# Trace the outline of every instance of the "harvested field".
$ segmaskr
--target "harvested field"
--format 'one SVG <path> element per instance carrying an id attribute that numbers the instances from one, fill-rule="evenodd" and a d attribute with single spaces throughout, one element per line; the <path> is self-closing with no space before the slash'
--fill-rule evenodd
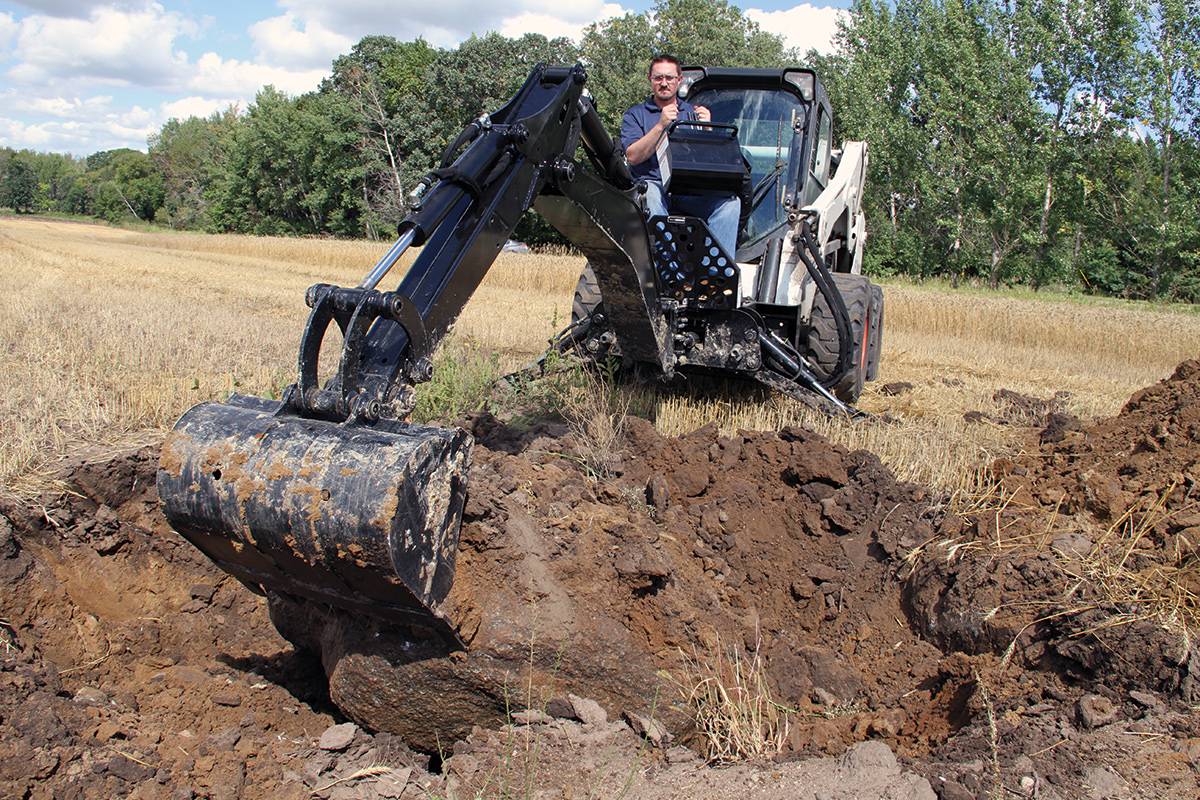
<path id="1" fill-rule="evenodd" d="M 0 441 L 0 480 L 13 489 L 36 488 L 52 471 L 68 442 L 121 443 L 169 428 L 183 408 L 204 400 L 223 400 L 231 391 L 275 397 L 293 378 L 295 351 L 306 314 L 303 291 L 318 280 L 353 286 L 386 248 L 386 244 L 126 231 L 95 225 L 12 218 L 0 220 L 0 314 L 8 323 L 0 334 L 0 371 L 10 378 L 0 401 L 0 424 L 11 434 Z M 714 420 L 727 435 L 737 429 L 774 430 L 800 422 L 848 446 L 875 451 L 899 477 L 950 491 L 977 492 L 986 485 L 978 468 L 1017 447 L 1007 402 L 993 397 L 1000 387 L 1041 399 L 1066 391 L 1061 409 L 1085 419 L 1115 413 L 1132 392 L 1165 376 L 1182 360 L 1194 356 L 1200 336 L 1200 313 L 1107 303 L 1044 302 L 899 286 L 889 288 L 881 379 L 868 387 L 861 404 L 871 412 L 886 412 L 898 423 L 887 426 L 849 426 L 819 418 L 792 401 L 704 392 L 631 391 L 634 408 L 667 435 L 686 433 Z M 478 374 L 493 377 L 531 361 L 566 322 L 582 258 L 503 254 L 461 317 L 450 348 Z M 911 390 L 888 396 L 881 387 L 906 383 Z M 970 411 L 982 412 L 975 422 L 963 419 Z M 479 353 L 498 353 L 494 365 Z"/>
<path id="2" fill-rule="evenodd" d="M 132 376 L 121 425 L 102 415 L 71 430 L 71 407 L 48 395 L 43 423 L 28 417 L 30 386 L 9 386 L 3 421 L 37 444 L 22 461 L 9 449 L 0 527 L 0 788 L 15 797 L 805 797 L 1194 797 L 1200 789 L 1200 657 L 1196 656 L 1200 363 L 1181 362 L 1200 327 L 1190 314 L 993 299 L 964 314 L 942 293 L 901 287 L 890 297 L 884 378 L 863 405 L 898 418 L 892 425 L 812 429 L 781 400 L 756 409 L 750 401 L 628 390 L 654 420 L 624 418 L 600 464 L 588 426 L 547 414 L 508 420 L 483 411 L 460 420 L 478 439 L 454 588 L 443 609 L 468 645 L 455 653 L 360 620 L 279 598 L 261 599 L 218 571 L 164 523 L 153 490 L 157 445 L 112 449 L 128 433 L 147 439 L 202 390 L 175 387 L 181 373 L 166 370 L 158 387 L 124 362 L 132 352 L 160 367 L 198 355 L 182 326 L 154 319 L 132 350 L 98 321 L 91 352 L 111 361 L 89 373 L 82 329 L 65 330 L 60 382 L 81 405 Z M 367 245 L 336 243 L 319 256 L 306 243 L 129 234 L 100 228 L 92 247 L 116 265 L 143 246 L 177 270 L 205 246 L 215 271 L 256 264 L 265 276 L 281 258 L 310 264 L 280 283 L 357 279 L 338 259 Z M 232 294 L 194 319 L 213 369 L 255 351 L 291 362 L 286 292 L 261 283 L 254 303 Z M 556 278 L 536 291 L 569 293 L 577 260 L 504 263 L 463 319 L 461 334 L 504 336 L 514 364 L 536 351 L 536 320 L 525 310 L 522 333 L 489 330 L 490 300 L 520 304 L 524 284 Z M 56 251 L 38 222 L 1 223 L 5 280 L 19 287 L 26 262 L 97 270 L 78 226 L 65 226 Z M 1124 324 L 1147 333 L 1138 353 L 1096 347 L 1086 336 L 1055 335 L 1055 321 L 1075 328 Z M 192 291 L 147 263 L 119 280 L 165 282 L 157 297 Z M 132 313 L 140 299 L 108 271 L 107 301 Z M 98 304 L 107 293 L 59 273 L 62 292 Z M 50 379 L 50 355 L 23 372 L 26 382 Z M 197 301 L 221 281 L 192 271 Z M 27 310 L 31 329 L 51 338 L 54 322 Z M 160 392 L 162 420 L 132 401 Z M 869 450 L 890 438 L 911 442 L 882 458 Z M 235 320 L 258 333 L 248 342 L 221 327 Z M 955 468 L 978 472 L 977 482 L 949 480 Z M 57 484 L 27 474 L 58 465 Z"/>

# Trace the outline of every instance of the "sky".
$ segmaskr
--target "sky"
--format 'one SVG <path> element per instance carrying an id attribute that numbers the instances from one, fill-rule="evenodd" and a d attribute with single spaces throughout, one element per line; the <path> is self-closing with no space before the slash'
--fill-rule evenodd
<path id="1" fill-rule="evenodd" d="M 364 34 L 384 34 L 406 41 L 421 36 L 435 46 L 452 47 L 471 35 L 497 31 L 513 38 L 529 32 L 575 39 L 590 22 L 649 9 L 651 0 L 510 0 L 494 5 L 471 0 L 233 0 L 158 0 L 0 0 L 0 146 L 85 155 L 118 146 L 146 150 L 147 138 L 172 117 L 204 116 L 233 105 L 244 109 L 266 83 L 294 95 L 316 88 L 337 55 L 347 52 Z M 837 16 L 850 0 L 747 0 L 738 5 L 766 30 L 783 35 L 786 45 L 829 52 Z"/>

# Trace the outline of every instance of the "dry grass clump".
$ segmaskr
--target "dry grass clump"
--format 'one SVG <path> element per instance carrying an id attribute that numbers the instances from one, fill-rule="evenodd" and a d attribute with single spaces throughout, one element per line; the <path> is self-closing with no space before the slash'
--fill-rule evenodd
<path id="1" fill-rule="evenodd" d="M 338 785 L 371 780 L 377 780 L 389 776 L 397 775 L 397 769 L 386 765 L 374 765 L 358 769 L 344 776 L 335 779 L 311 790 L 310 794 L 316 796 L 321 795 Z M 406 768 L 401 770 L 396 780 L 392 781 L 389 790 L 396 792 L 402 791 L 407 783 L 411 771 Z"/>
<path id="2" fill-rule="evenodd" d="M 772 700 L 764 663 L 758 651 L 750 654 L 736 644 L 728 646 L 715 634 L 705 651 L 693 650 L 692 654 L 684 654 L 684 665 L 679 676 L 674 679 L 703 743 L 705 757 L 709 763 L 728 763 L 772 758 L 782 752 L 788 738 L 790 711 Z"/>
<path id="3" fill-rule="evenodd" d="M 576 439 L 575 450 L 585 471 L 594 479 L 601 480 L 610 478 L 621 457 L 621 441 L 633 398 L 615 381 L 612 370 L 579 369 L 562 395 L 561 411 Z"/>
<path id="4" fill-rule="evenodd" d="M 1192 634 L 1200 630 L 1200 557 L 1193 548 L 1163 547 L 1150 538 L 1154 531 L 1175 514 L 1193 511 L 1200 505 L 1194 501 L 1168 513 L 1165 507 L 1167 500 L 1177 487 L 1173 484 L 1155 500 L 1132 506 L 1097 539 L 1091 550 L 1079 565 L 1079 578 L 1090 583 L 1107 607 L 1120 609 L 1101 626 L 1106 628 L 1148 620 L 1183 638 L 1188 653 Z"/>
<path id="5" fill-rule="evenodd" d="M 923 558 L 993 558 L 1000 553 L 1053 553 L 1062 572 L 1061 587 L 1049 587 L 1054 596 L 1044 599 L 1011 601 L 1012 607 L 1031 606 L 1035 613 L 1010 644 L 1002 659 L 1006 662 L 1014 655 L 1021 633 L 1042 622 L 1091 614 L 1097 620 L 1073 634 L 1078 637 L 1130 624 L 1150 622 L 1181 640 L 1181 654 L 1189 654 L 1195 632 L 1200 631 L 1200 547 L 1177 536 L 1171 542 L 1159 540 L 1173 517 L 1195 512 L 1200 502 L 1188 499 L 1168 511 L 1167 500 L 1180 488 L 1173 484 L 1155 498 L 1142 498 L 1110 525 L 1097 533 L 1087 522 L 1060 516 L 1058 508 L 1047 509 L 1006 491 L 1000 483 L 983 493 L 958 498 L 958 511 L 978 519 L 982 536 L 930 541 L 906 554 L 905 561 L 912 564 Z M 1085 554 L 1050 547 L 1060 534 L 1083 534 L 1093 541 Z M 1005 606 L 988 610 L 986 618 L 997 613 Z"/>

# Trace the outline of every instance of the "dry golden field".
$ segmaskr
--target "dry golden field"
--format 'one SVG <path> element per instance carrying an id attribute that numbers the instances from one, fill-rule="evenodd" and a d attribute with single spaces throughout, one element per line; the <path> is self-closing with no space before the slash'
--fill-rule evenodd
<path id="1" fill-rule="evenodd" d="M 306 316 L 303 290 L 316 281 L 355 285 L 388 244 L 380 243 L 134 232 L 82 222 L 0 218 L 0 373 L 4 376 L 0 402 L 0 487 L 25 491 L 45 481 L 61 454 L 80 444 L 118 446 L 158 436 L 189 404 L 238 392 L 274 395 L 293 378 L 296 345 Z M 868 385 L 861 407 L 896 418 L 895 424 L 854 424 L 818 417 L 782 397 L 756 403 L 732 396 L 704 397 L 637 389 L 632 403 L 667 433 L 685 432 L 713 420 L 725 428 L 776 428 L 796 421 L 809 425 L 850 446 L 873 449 L 903 478 L 920 480 L 947 491 L 976 489 L 980 465 L 1020 444 L 1011 426 L 964 422 L 964 411 L 997 411 L 992 395 L 1000 387 L 1043 398 L 1065 390 L 1065 409 L 1086 418 L 1114 413 L 1133 390 L 1166 376 L 1181 359 L 1197 356 L 1200 316 L 1185 309 L 1161 309 L 1124 303 L 1037 299 L 889 284 L 880 382 Z M 455 354 L 495 352 L 499 369 L 515 368 L 534 358 L 569 317 L 572 292 L 583 258 L 504 254 L 459 319 L 452 346 Z M 880 384 L 908 381 L 916 388 L 893 398 L 879 393 Z"/>

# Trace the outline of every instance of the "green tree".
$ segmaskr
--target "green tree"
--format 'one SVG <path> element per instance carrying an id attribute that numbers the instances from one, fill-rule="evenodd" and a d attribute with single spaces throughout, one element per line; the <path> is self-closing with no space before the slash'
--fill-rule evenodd
<path id="1" fill-rule="evenodd" d="M 2 182 L 0 182 L 0 204 L 11 208 L 18 213 L 32 213 L 37 185 L 35 172 L 27 153 L 18 153 L 9 157 L 4 169 Z"/>
<path id="2" fill-rule="evenodd" d="M 87 193 L 86 212 L 115 223 L 131 217 L 144 221 L 152 221 L 164 198 L 163 176 L 146 153 L 126 148 L 97 152 L 87 157 L 87 173 L 84 177 L 83 186 Z"/>
<path id="3" fill-rule="evenodd" d="M 781 37 L 761 30 L 759 25 L 746 17 L 739 8 L 723 0 L 658 0 L 653 10 L 656 32 L 656 43 L 660 52 L 669 52 L 689 64 L 738 67 L 780 67 L 796 56 L 786 50 Z"/>
<path id="4" fill-rule="evenodd" d="M 31 153 L 31 163 L 36 175 L 37 188 L 35 192 L 34 207 L 36 211 L 67 211 L 68 199 L 75 183 L 84 172 L 80 161 L 68 155 L 55 153 Z"/>
<path id="5" fill-rule="evenodd" d="M 1082 191 L 1086 174 L 1093 182 L 1103 165 L 1089 156 L 1100 137 L 1108 136 L 1129 120 L 1136 68 L 1137 25 L 1132 6 L 1125 0 L 1024 0 L 1016 5 L 1013 20 L 1014 45 L 1032 84 L 1034 97 L 1047 112 L 1046 134 L 1031 152 L 1044 174 L 1032 279 L 1036 286 L 1040 273 L 1060 263 L 1065 273 L 1078 250 L 1085 224 Z M 1059 244 L 1064 233 L 1068 236 L 1065 248 Z"/>
<path id="6" fill-rule="evenodd" d="M 357 136 L 353 109 L 343 96 L 333 93 L 312 93 L 293 99 L 269 86 L 260 91 L 242 123 L 236 128 L 224 178 L 214 193 L 212 212 L 214 220 L 221 229 L 263 234 L 316 234 L 361 235 L 363 206 L 360 189 L 363 171 L 356 154 Z"/>
<path id="7" fill-rule="evenodd" d="M 1146 290 L 1151 297 L 1158 296 L 1180 265 L 1176 258 L 1183 238 L 1180 228 L 1187 225 L 1180 217 L 1192 209 L 1173 201 L 1179 187 L 1173 181 L 1178 166 L 1177 143 L 1194 121 L 1200 107 L 1200 0 L 1151 0 L 1143 5 L 1142 22 L 1144 47 L 1142 57 L 1145 86 L 1140 109 L 1152 136 L 1147 143 L 1157 151 L 1161 179 L 1157 188 L 1158 206 L 1155 222 L 1156 237 L 1153 246 L 1147 254 L 1148 272 Z"/>
<path id="8" fill-rule="evenodd" d="M 369 36 L 357 43 L 350 53 L 335 60 L 332 76 L 323 83 L 321 92 L 337 92 L 349 100 L 357 112 L 358 152 L 363 166 L 362 199 L 367 212 L 364 218 L 367 235 L 374 238 L 378 229 L 392 229 L 405 213 L 405 187 L 415 184 L 420 167 L 409 164 L 411 154 L 404 148 L 404 135 L 407 125 L 405 117 L 415 105 L 424 88 L 423 76 L 436 58 L 436 51 L 420 39 L 405 44 L 385 36 Z"/>
<path id="9" fill-rule="evenodd" d="M 233 132 L 239 123 L 236 110 L 232 108 L 205 118 L 170 119 L 160 131 L 149 138 L 149 156 L 163 178 L 163 194 L 161 222 L 176 228 L 212 230 L 214 226 L 211 210 L 217 188 L 226 173 L 228 156 L 232 145 Z"/>
<path id="10" fill-rule="evenodd" d="M 658 42 L 649 14 L 627 14 L 591 24 L 585 30 L 581 39 L 581 57 L 588 71 L 589 78 L 588 87 L 594 98 L 598 112 L 609 132 L 616 132 L 625 110 L 647 94 L 646 71 L 650 58 L 657 52 Z"/>
<path id="11" fill-rule="evenodd" d="M 864 195 L 870 241 L 865 253 L 869 271 L 886 274 L 905 273 L 920 275 L 924 267 L 920 254 L 923 244 L 915 223 L 922 201 L 922 178 L 931 154 L 929 141 L 915 115 L 915 104 L 919 65 L 916 32 L 910 22 L 895 17 L 888 3 L 865 0 L 856 4 L 848 18 L 840 23 L 836 39 L 839 53 L 813 64 L 826 82 L 834 108 L 834 120 L 842 139 L 865 141 L 869 146 L 870 169 Z"/>

